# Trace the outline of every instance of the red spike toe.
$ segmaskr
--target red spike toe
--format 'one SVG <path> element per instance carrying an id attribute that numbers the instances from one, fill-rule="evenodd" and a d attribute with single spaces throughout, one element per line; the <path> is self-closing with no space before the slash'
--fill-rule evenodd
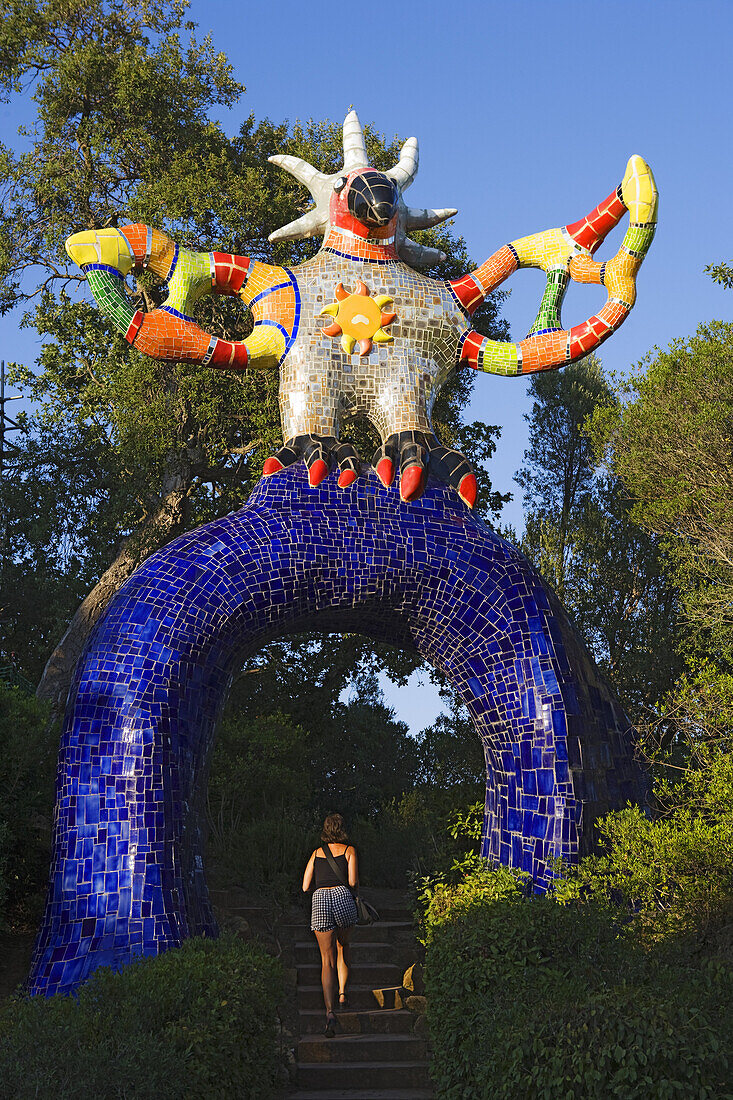
<path id="1" fill-rule="evenodd" d="M 416 499 L 423 493 L 425 472 L 419 465 L 411 465 L 401 474 L 400 483 L 400 494 L 403 501 L 408 502 Z"/>
<path id="2" fill-rule="evenodd" d="M 466 505 L 471 509 L 474 507 L 477 496 L 477 483 L 474 473 L 464 475 L 457 489 L 459 495 Z"/>
<path id="3" fill-rule="evenodd" d="M 338 486 L 341 488 L 345 488 L 352 484 L 356 480 L 357 474 L 355 471 L 348 469 L 341 472 L 338 479 Z"/>
<path id="4" fill-rule="evenodd" d="M 319 458 L 315 460 L 308 470 L 308 479 L 311 487 L 315 487 L 319 485 L 328 473 L 328 467 L 325 461 Z"/>
<path id="5" fill-rule="evenodd" d="M 377 474 L 384 487 L 387 488 L 393 483 L 395 472 L 395 468 L 392 460 L 384 456 L 378 463 L 376 467 Z"/>
<path id="6" fill-rule="evenodd" d="M 274 456 L 270 456 L 265 461 L 263 467 L 263 476 L 268 476 L 278 472 L 284 468 L 283 464 Z"/>

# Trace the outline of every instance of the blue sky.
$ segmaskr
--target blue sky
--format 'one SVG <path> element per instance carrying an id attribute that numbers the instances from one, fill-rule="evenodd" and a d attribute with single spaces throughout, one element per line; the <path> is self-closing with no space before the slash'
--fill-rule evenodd
<path id="1" fill-rule="evenodd" d="M 733 5 L 727 0 L 615 0 L 528 0 L 373 3 L 233 3 L 229 0 L 193 0 L 189 14 L 229 57 L 248 92 L 221 120 L 233 132 L 246 114 L 275 119 L 342 118 L 351 104 L 385 133 L 419 137 L 422 166 L 409 195 L 412 206 L 457 206 L 456 231 L 466 237 L 470 255 L 479 263 L 509 239 L 578 219 L 619 183 L 629 154 L 642 153 L 654 170 L 661 196 L 658 233 L 638 280 L 638 303 L 624 326 L 601 350 L 603 362 L 612 371 L 624 372 L 653 348 L 692 333 L 701 321 L 731 317 L 733 296 L 715 285 L 703 271 L 706 264 L 733 257 L 730 60 L 733 31 Z M 503 426 L 503 435 L 492 470 L 495 487 L 510 490 L 526 444 L 527 380 L 477 377 L 470 416 Z M 504 311 L 518 340 L 533 321 L 545 278 L 540 272 L 523 272 L 506 284 L 513 293 Z M 437 704 L 433 692 L 408 688 L 389 697 L 414 730 L 431 721 Z M 602 288 L 572 287 L 565 301 L 564 322 L 574 324 L 596 310 L 606 297 Z M 31 335 L 18 333 L 15 317 L 0 321 L 0 358 L 33 359 Z M 17 108 L 0 108 L 1 139 L 10 142 L 19 118 Z M 520 500 L 505 510 L 505 521 L 522 528 Z M 598 257 L 612 256 L 623 232 L 617 230 Z"/>

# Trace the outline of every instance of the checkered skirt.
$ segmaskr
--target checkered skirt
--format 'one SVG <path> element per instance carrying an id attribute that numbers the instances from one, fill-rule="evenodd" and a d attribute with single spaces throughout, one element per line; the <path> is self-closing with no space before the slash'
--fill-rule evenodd
<path id="1" fill-rule="evenodd" d="M 315 890 L 312 897 L 312 906 L 311 927 L 312 931 L 330 931 L 337 927 L 343 928 L 355 925 L 358 919 L 356 903 L 350 890 L 345 886 L 336 886 L 328 888 L 320 888 Z"/>

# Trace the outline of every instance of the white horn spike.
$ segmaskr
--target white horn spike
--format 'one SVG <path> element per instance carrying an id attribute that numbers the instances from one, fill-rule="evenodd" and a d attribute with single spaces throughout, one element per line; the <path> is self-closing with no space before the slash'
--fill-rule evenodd
<path id="1" fill-rule="evenodd" d="M 398 252 L 401 258 L 411 266 L 430 266 L 444 261 L 446 257 L 444 253 L 435 248 L 423 246 L 407 237 L 406 236 L 398 246 Z"/>
<path id="2" fill-rule="evenodd" d="M 452 208 L 430 209 L 423 208 L 419 209 L 408 207 L 406 224 L 409 229 L 425 229 L 436 225 L 456 215 L 458 211 Z"/>
<path id="3" fill-rule="evenodd" d="M 419 160 L 419 150 L 417 137 L 410 137 L 402 147 L 398 163 L 395 167 L 387 171 L 386 175 L 396 181 L 401 191 L 406 190 L 414 180 L 418 170 Z"/>
<path id="4" fill-rule="evenodd" d="M 294 240 L 312 237 L 325 231 L 327 223 L 327 214 L 315 208 L 297 219 L 278 229 L 269 235 L 269 241 L 273 243 L 282 240 Z"/>
<path id="5" fill-rule="evenodd" d="M 317 197 L 328 177 L 302 159 L 289 155 L 273 155 L 268 158 L 269 162 L 281 167 L 309 189 L 314 198 Z"/>
<path id="6" fill-rule="evenodd" d="M 363 131 L 356 111 L 352 109 L 346 116 L 343 126 L 344 171 L 348 172 L 355 169 L 369 166 Z"/>

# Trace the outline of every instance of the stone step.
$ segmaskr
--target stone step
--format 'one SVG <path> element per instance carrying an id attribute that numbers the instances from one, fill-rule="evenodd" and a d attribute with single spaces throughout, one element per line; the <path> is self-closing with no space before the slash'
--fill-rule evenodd
<path id="1" fill-rule="evenodd" d="M 352 964 L 356 965 L 360 962 L 369 962 L 390 961 L 394 950 L 393 944 L 388 941 L 369 941 L 357 939 L 351 943 L 351 952 Z M 320 955 L 318 945 L 315 938 L 311 941 L 297 942 L 294 946 L 296 965 L 312 963 L 320 963 Z"/>
<path id="2" fill-rule="evenodd" d="M 387 1062 L 411 1062 L 426 1061 L 426 1044 L 424 1040 L 416 1036 L 407 1035 L 341 1034 L 337 1027 L 336 1037 L 330 1039 L 323 1036 L 312 1035 L 299 1039 L 297 1053 L 299 1066 L 316 1063 Z"/>
<path id="3" fill-rule="evenodd" d="M 358 985 L 368 985 L 373 988 L 384 986 L 394 986 L 400 984 L 405 970 L 390 962 L 363 962 L 355 961 L 349 969 L 349 984 L 347 988 L 351 988 L 352 983 Z M 321 968 L 320 962 L 300 963 L 297 968 L 298 984 L 308 986 L 320 982 Z"/>
<path id="4" fill-rule="evenodd" d="M 355 926 L 352 935 L 353 942 L 366 940 L 371 942 L 378 941 L 398 942 L 402 936 L 414 939 L 415 932 L 413 923 L 412 919 L 401 921 L 381 921 L 369 926 Z M 308 924 L 304 922 L 280 925 L 280 930 L 285 936 L 299 941 L 303 941 L 309 938 L 315 943 L 315 938 Z"/>
<path id="5" fill-rule="evenodd" d="M 401 1009 L 405 1007 L 403 1002 L 401 986 L 377 987 L 365 984 L 354 984 L 350 983 L 348 988 L 350 1005 L 353 1010 L 384 1009 Z M 318 984 L 298 985 L 297 990 L 297 1003 L 300 1010 L 312 1009 L 321 1010 L 325 1015 L 322 988 L 319 980 Z"/>
<path id="6" fill-rule="evenodd" d="M 430 1088 L 430 1082 L 425 1061 L 411 1062 L 363 1062 L 298 1064 L 298 1085 L 300 1089 L 324 1088 L 342 1090 L 335 1094 L 344 1097 L 346 1089 Z"/>
<path id="7" fill-rule="evenodd" d="M 286 1100 L 432 1100 L 434 1094 L 431 1088 L 412 1088 L 362 1089 L 318 1088 L 305 1090 L 298 1089 L 288 1094 Z"/>
<path id="8" fill-rule="evenodd" d="M 412 923 L 414 915 L 413 910 L 403 907 L 398 907 L 382 906 L 375 903 L 375 908 L 378 910 L 380 918 L 378 923 L 387 922 L 408 922 Z M 367 893 L 364 899 L 374 905 Z"/>
<path id="9" fill-rule="evenodd" d="M 416 1018 L 413 1013 L 405 1009 L 380 1009 L 373 1000 L 373 1009 L 358 1011 L 340 1011 L 336 1013 L 341 1033 L 356 1034 L 404 1034 L 412 1031 Z M 301 1034 L 322 1034 L 325 1026 L 325 1014 L 323 1006 L 317 1009 L 302 1009 L 299 1014 L 299 1026 Z"/>

